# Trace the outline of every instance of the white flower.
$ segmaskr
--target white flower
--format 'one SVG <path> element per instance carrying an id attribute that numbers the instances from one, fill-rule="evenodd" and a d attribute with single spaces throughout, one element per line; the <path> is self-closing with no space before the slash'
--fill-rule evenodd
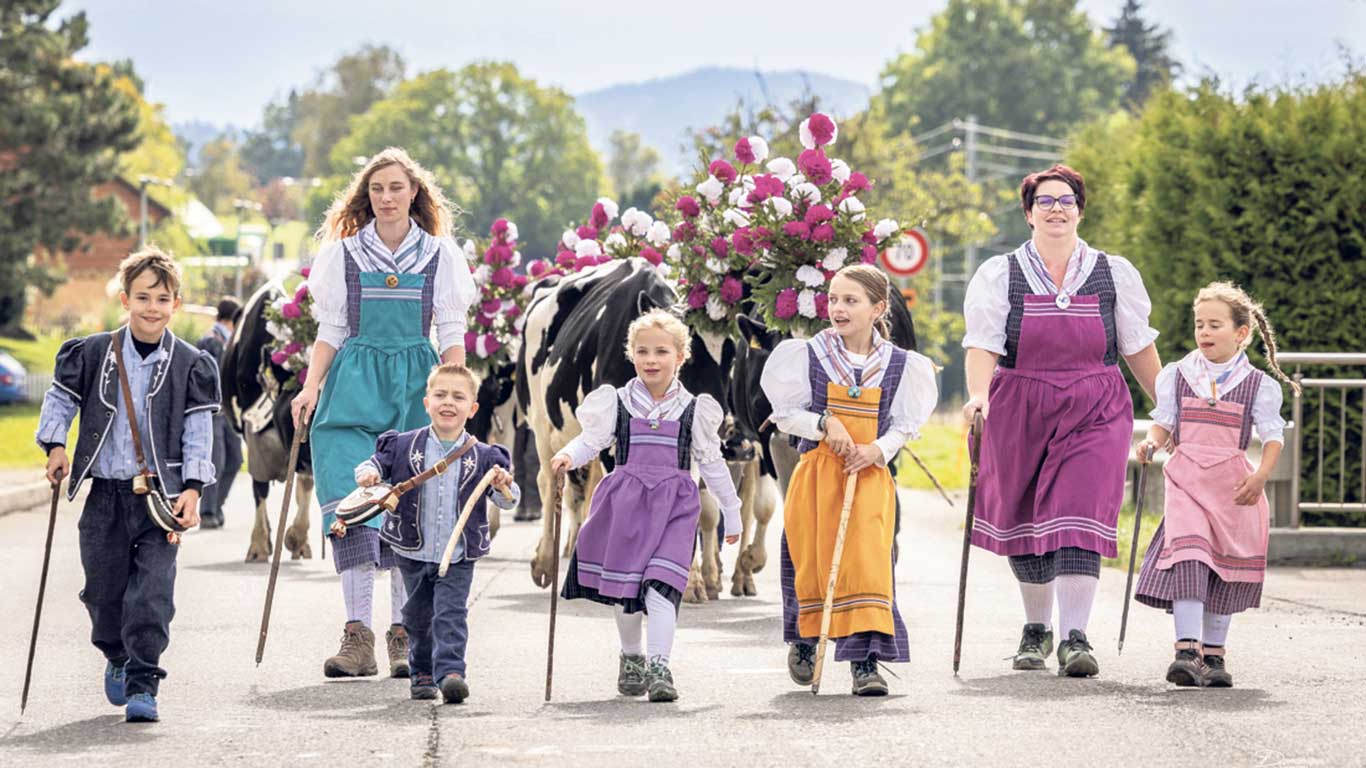
<path id="1" fill-rule="evenodd" d="M 836 271 L 843 267 L 848 257 L 848 252 L 846 248 L 837 248 L 829 250 L 822 260 L 821 265 L 825 270 L 832 271 Z"/>
<path id="2" fill-rule="evenodd" d="M 714 321 L 720 321 L 726 318 L 728 312 L 728 308 L 722 301 L 718 295 L 712 294 L 708 299 L 705 306 L 706 312 L 709 318 Z"/>
<path id="3" fill-rule="evenodd" d="M 512 266 L 520 266 L 522 263 L 522 254 L 518 251 L 514 251 L 511 263 Z"/>
<path id="4" fill-rule="evenodd" d="M 852 172 L 850 167 L 846 162 L 841 159 L 835 159 L 831 161 L 832 174 L 832 178 L 842 185 L 848 181 Z"/>
<path id="5" fill-rule="evenodd" d="M 775 159 L 767 164 L 767 169 L 781 180 L 785 182 L 798 172 L 795 164 L 791 159 L 779 157 Z"/>
<path id="6" fill-rule="evenodd" d="M 752 190 L 757 186 L 753 176 L 747 174 L 739 177 L 738 181 L 740 185 L 744 187 L 747 191 Z"/>
<path id="7" fill-rule="evenodd" d="M 755 163 L 763 163 L 767 158 L 769 154 L 769 146 L 764 138 L 757 136 L 750 136 L 748 140 L 755 159 Z"/>
<path id="8" fill-rule="evenodd" d="M 506 312 L 516 305 L 516 302 L 510 299 L 503 299 L 501 302 L 500 311 L 505 313 Z"/>
<path id="9" fill-rule="evenodd" d="M 707 180 L 697 185 L 696 189 L 711 205 L 715 206 L 719 201 L 724 189 L 722 182 L 713 175 L 710 175 Z"/>
<path id="10" fill-rule="evenodd" d="M 580 240 L 577 234 L 574 230 L 571 229 L 564 232 L 562 238 L 562 242 L 568 249 L 575 249 Z"/>
<path id="11" fill-rule="evenodd" d="M 781 197 L 770 197 L 764 202 L 781 218 L 785 218 L 791 216 L 793 209 L 792 203 L 786 199 Z"/>
<path id="12" fill-rule="evenodd" d="M 598 242 L 594 240 L 580 240 L 575 247 L 575 252 L 577 256 L 598 256 L 602 255 L 602 249 Z"/>
<path id="13" fill-rule="evenodd" d="M 517 241 L 519 238 L 519 231 L 516 224 L 508 220 L 507 225 L 507 231 L 506 236 L 509 241 Z"/>
<path id="14" fill-rule="evenodd" d="M 467 259 L 473 259 L 477 257 L 477 252 L 474 239 L 470 238 L 465 240 L 462 247 L 462 250 Z"/>
<path id="15" fill-rule="evenodd" d="M 851 196 L 842 201 L 839 206 L 839 211 L 849 215 L 852 221 L 862 221 L 866 218 L 865 211 L 865 206 L 855 197 Z"/>
<path id="16" fill-rule="evenodd" d="M 609 253 L 618 254 L 627 248 L 627 242 L 624 236 L 619 232 L 613 232 L 604 240 L 604 248 Z"/>
<path id="17" fill-rule="evenodd" d="M 739 227 L 745 227 L 749 226 L 750 222 L 749 216 L 742 211 L 732 208 L 725 211 L 723 215 L 723 219 L 734 226 Z"/>
<path id="18" fill-rule="evenodd" d="M 489 354 L 486 343 L 487 334 L 478 334 L 475 343 L 475 351 L 478 357 L 483 358 L 487 358 Z"/>
<path id="19" fill-rule="evenodd" d="M 622 214 L 622 223 L 624 227 L 634 235 L 639 237 L 643 236 L 649 231 L 650 227 L 654 222 L 652 217 L 647 213 L 638 210 L 632 207 Z"/>
<path id="20" fill-rule="evenodd" d="M 745 204 L 749 190 L 742 186 L 737 186 L 731 190 L 728 196 L 728 202 L 733 207 L 738 207 Z"/>
<path id="21" fill-rule="evenodd" d="M 727 266 L 724 262 L 714 257 L 711 257 L 706 260 L 705 265 L 710 271 L 719 275 L 724 274 L 728 271 Z"/>
<path id="22" fill-rule="evenodd" d="M 662 261 L 656 268 L 657 273 L 663 278 L 667 280 L 669 279 L 672 273 L 673 269 L 672 265 L 666 261 Z"/>
<path id="23" fill-rule="evenodd" d="M 645 236 L 648 241 L 657 248 L 662 247 L 670 242 L 671 238 L 671 232 L 666 222 L 662 221 L 654 221 L 650 226 Z"/>
<path id="24" fill-rule="evenodd" d="M 874 228 L 874 237 L 880 241 L 889 237 L 899 231 L 900 227 L 898 221 L 891 219 L 883 219 L 878 221 Z"/>
<path id="25" fill-rule="evenodd" d="M 793 191 L 800 198 L 805 199 L 808 204 L 813 205 L 820 203 L 822 199 L 821 192 L 817 186 L 808 182 L 803 182 L 795 187 Z"/>
<path id="26" fill-rule="evenodd" d="M 283 338 L 282 335 L 283 331 L 282 327 L 274 322 L 268 320 L 266 326 L 268 333 L 274 338 L 279 339 Z"/>
<path id="27" fill-rule="evenodd" d="M 617 217 L 619 210 L 618 203 L 606 197 L 602 197 L 596 201 L 601 204 L 610 221 Z"/>
<path id="28" fill-rule="evenodd" d="M 667 258 L 672 261 L 678 261 L 681 257 L 681 247 L 677 244 L 672 244 L 668 249 L 666 253 Z"/>
<path id="29" fill-rule="evenodd" d="M 482 286 L 488 283 L 491 277 L 492 269 L 490 265 L 486 264 L 481 264 L 476 269 L 473 276 L 476 285 Z"/>
<path id="30" fill-rule="evenodd" d="M 798 313 L 807 318 L 813 319 L 817 317 L 817 313 L 815 301 L 816 292 L 810 289 L 806 289 L 799 292 L 798 297 Z"/>
<path id="31" fill-rule="evenodd" d="M 818 287 L 824 284 L 825 280 L 825 276 L 821 271 L 810 265 L 803 265 L 797 271 L 795 276 L 798 281 L 810 287 Z"/>

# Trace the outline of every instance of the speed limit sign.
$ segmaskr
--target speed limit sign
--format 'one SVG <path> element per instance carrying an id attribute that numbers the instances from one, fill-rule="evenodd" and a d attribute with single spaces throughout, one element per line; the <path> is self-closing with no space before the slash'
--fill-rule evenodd
<path id="1" fill-rule="evenodd" d="M 907 277 L 914 275 L 926 265 L 929 255 L 928 239 L 920 229 L 910 229 L 905 231 L 903 238 L 886 249 L 882 254 L 881 259 L 885 269 L 896 276 Z"/>

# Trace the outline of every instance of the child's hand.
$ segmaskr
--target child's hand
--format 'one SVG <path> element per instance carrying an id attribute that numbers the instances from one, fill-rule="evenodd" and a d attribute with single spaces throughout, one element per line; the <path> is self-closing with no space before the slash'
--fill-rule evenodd
<path id="1" fill-rule="evenodd" d="M 69 474 L 69 461 L 64 446 L 54 446 L 49 454 L 46 469 L 46 477 L 51 485 L 56 486 L 65 477 Z"/>
<path id="2" fill-rule="evenodd" d="M 854 442 L 846 428 L 835 415 L 831 415 L 826 418 L 824 443 L 838 455 L 848 460 L 854 447 Z"/>
<path id="3" fill-rule="evenodd" d="M 1159 447 L 1151 437 L 1147 437 L 1135 447 L 1135 460 L 1141 464 L 1150 464 L 1155 454 Z"/>
<path id="4" fill-rule="evenodd" d="M 186 530 L 199 526 L 200 521 L 198 507 L 200 495 L 198 490 L 190 489 L 185 489 L 176 500 L 173 509 L 173 515 Z"/>
<path id="5" fill-rule="evenodd" d="M 1244 478 L 1235 488 L 1235 503 L 1244 506 L 1251 506 L 1256 504 L 1261 498 L 1267 478 L 1259 471 L 1251 474 Z"/>
<path id="6" fill-rule="evenodd" d="M 568 455 L 562 453 L 556 455 L 552 460 L 550 466 L 553 472 L 557 474 L 564 473 L 570 470 L 572 461 Z"/>
<path id="7" fill-rule="evenodd" d="M 846 474 L 854 474 L 865 468 L 876 465 L 883 457 L 881 447 L 873 443 L 853 446 L 850 456 L 846 458 L 844 467 Z"/>
<path id="8" fill-rule="evenodd" d="M 980 411 L 984 420 L 988 419 L 989 407 L 989 403 L 985 398 L 975 397 L 963 405 L 963 413 L 965 420 L 971 424 L 973 422 L 975 414 Z"/>
<path id="9" fill-rule="evenodd" d="M 362 487 L 370 487 L 380 482 L 380 475 L 373 469 L 368 468 L 360 473 L 357 478 L 357 484 Z"/>
<path id="10" fill-rule="evenodd" d="M 507 495 L 513 482 L 513 476 L 506 469 L 496 466 L 493 469 L 494 474 L 491 481 L 491 486 L 505 495 Z"/>
<path id="11" fill-rule="evenodd" d="M 737 543 L 740 537 L 739 534 L 732 534 L 726 536 L 724 540 L 726 544 L 733 544 Z"/>

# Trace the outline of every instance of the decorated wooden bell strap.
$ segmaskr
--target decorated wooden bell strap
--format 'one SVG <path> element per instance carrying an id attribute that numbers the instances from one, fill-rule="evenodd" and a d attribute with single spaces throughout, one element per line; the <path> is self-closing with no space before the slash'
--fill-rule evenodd
<path id="1" fill-rule="evenodd" d="M 862 367 L 855 366 L 849 357 L 842 339 L 833 328 L 821 332 L 821 340 L 833 368 L 841 384 L 848 386 L 848 396 L 857 399 L 860 395 L 864 386 L 875 380 L 882 370 L 882 345 L 891 343 L 885 340 L 876 343 L 868 356 L 866 365 Z"/>
<path id="2" fill-rule="evenodd" d="M 142 447 L 139 427 L 136 419 L 134 403 L 122 353 L 122 341 L 125 328 L 111 334 L 111 344 L 114 354 L 127 417 L 132 433 L 132 440 L 139 474 L 133 484 L 134 493 L 140 495 L 147 494 L 150 490 L 150 478 L 154 475 L 149 470 L 146 464 Z"/>
<path id="3" fill-rule="evenodd" d="M 394 486 L 382 504 L 391 510 L 395 508 L 399 498 L 423 483 L 445 472 L 478 444 L 478 440 L 472 436 L 462 445 L 454 448 L 429 468 L 417 475 Z"/>
<path id="4" fill-rule="evenodd" d="M 1065 271 L 1063 285 L 1058 288 L 1031 240 L 1026 242 L 1025 246 L 1028 259 L 1042 285 L 1056 293 L 1055 303 L 1061 310 L 1070 307 L 1071 299 L 1081 287 L 1082 268 L 1085 254 L 1085 245 L 1079 240 L 1069 260 Z"/>

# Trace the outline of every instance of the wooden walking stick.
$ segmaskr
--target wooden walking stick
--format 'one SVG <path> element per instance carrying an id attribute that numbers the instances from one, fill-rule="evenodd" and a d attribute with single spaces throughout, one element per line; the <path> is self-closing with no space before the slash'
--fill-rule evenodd
<path id="1" fill-rule="evenodd" d="M 812 686 L 813 695 L 818 694 L 820 685 L 826 646 L 828 639 L 833 610 L 833 603 L 838 573 L 841 563 L 848 523 L 851 513 L 857 481 L 858 473 L 850 473 L 846 479 L 839 523 L 822 613 L 821 628 L 817 647 Z"/>
<path id="2" fill-rule="evenodd" d="M 961 559 L 959 587 L 957 601 L 956 623 L 953 659 L 953 672 L 956 677 L 960 667 L 965 608 L 966 584 L 974 519 L 976 492 L 979 468 L 979 456 L 985 421 L 979 409 L 974 416 L 969 441 L 970 477 Z"/>
<path id="3" fill-rule="evenodd" d="M 1125 590 L 1125 595 L 1118 641 L 1118 653 L 1122 654 L 1126 632 L 1129 612 L 1131 592 L 1134 576 L 1140 533 L 1142 512 L 1145 498 L 1147 462 L 1140 464 L 1135 510 L 1134 523 L 1132 536 L 1130 558 Z M 1151 451 L 1146 451 L 1148 461 L 1151 462 Z"/>
<path id="4" fill-rule="evenodd" d="M 951 508 L 955 505 L 940 482 L 937 478 L 925 463 L 914 451 L 907 448 L 907 452 L 920 469 L 924 472 L 941 495 Z"/>
<path id="5" fill-rule="evenodd" d="M 558 596 L 561 525 L 561 513 L 563 501 L 565 476 L 563 473 L 556 473 L 555 481 L 553 535 L 553 558 L 550 613 L 549 621 L 545 695 L 545 702 L 550 702 L 552 694 L 553 662 Z"/>
<path id="6" fill-rule="evenodd" d="M 263 657 L 280 562 L 289 510 L 294 485 L 295 473 L 301 443 L 307 430 L 307 418 L 296 426 L 289 453 L 282 506 L 276 532 L 271 568 L 254 662 L 259 666 Z"/>
<path id="7" fill-rule="evenodd" d="M 34 659 L 47 578 L 49 570 L 57 511 L 60 498 L 60 483 L 63 475 L 59 470 L 55 475 L 56 479 L 52 484 L 52 495 L 45 547 L 32 631 L 21 698 L 21 717 L 25 711 L 29 693 Z"/>
<path id="8" fill-rule="evenodd" d="M 477 501 L 482 498 L 484 493 L 490 484 L 497 471 L 497 466 L 489 469 L 477 484 L 474 490 L 468 498 L 444 549 L 438 571 L 438 577 L 446 577 L 454 551 Z"/>

